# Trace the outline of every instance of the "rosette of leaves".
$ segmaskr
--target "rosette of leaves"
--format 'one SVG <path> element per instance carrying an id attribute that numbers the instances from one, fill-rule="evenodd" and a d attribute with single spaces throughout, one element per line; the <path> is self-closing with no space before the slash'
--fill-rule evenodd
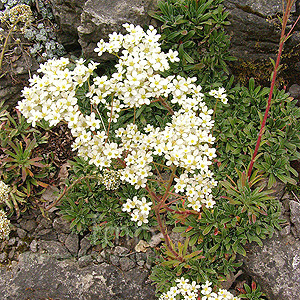
<path id="1" fill-rule="evenodd" d="M 237 179 L 237 174 L 234 169 L 244 169 L 249 163 L 255 147 L 266 104 L 267 96 L 270 90 L 269 88 L 256 87 L 253 77 L 249 82 L 249 87 L 242 87 L 238 86 L 231 88 L 232 79 L 227 87 L 229 103 L 226 105 L 218 105 L 215 118 L 214 134 L 216 138 L 217 156 L 217 163 L 215 166 L 215 176 L 217 180 L 222 180 L 227 174 L 231 174 L 232 178 Z M 268 187 L 271 188 L 277 179 L 287 183 L 295 184 L 297 182 L 292 178 L 298 175 L 296 170 L 291 167 L 291 162 L 300 158 L 299 152 L 297 151 L 300 146 L 300 137 L 299 133 L 300 127 L 300 109 L 297 105 L 297 100 L 292 98 L 284 91 L 275 88 L 272 101 L 272 105 L 269 114 L 256 161 L 254 165 L 254 169 L 264 172 L 268 178 Z M 213 107 L 213 103 L 209 106 Z"/>
<path id="2" fill-rule="evenodd" d="M 245 283 L 244 286 L 245 287 L 238 290 L 243 293 L 239 295 L 239 298 L 251 300 L 262 300 L 266 298 L 262 297 L 266 295 L 261 291 L 261 289 L 259 285 L 258 285 L 253 281 L 249 287 L 249 285 Z"/>
<path id="3" fill-rule="evenodd" d="M 180 62 L 173 64 L 171 68 L 172 74 L 179 74 L 185 76 L 197 76 L 203 83 L 212 78 L 218 79 L 222 78 L 222 74 L 228 74 L 227 62 L 235 59 L 229 55 L 228 49 L 229 45 L 229 39 L 224 30 L 224 26 L 229 24 L 227 17 L 228 13 L 224 11 L 222 4 L 223 0 L 189 0 L 187 1 L 179 0 L 158 1 L 158 11 L 151 13 L 152 17 L 162 22 L 162 26 L 160 27 L 162 48 L 163 50 L 172 49 L 179 52 Z"/>
<path id="4" fill-rule="evenodd" d="M 0 175 L 5 183 L 12 187 L 9 200 L 6 204 L 10 208 L 11 212 L 15 211 L 19 216 L 20 212 L 20 205 L 24 211 L 28 204 L 40 194 L 47 185 L 43 180 L 47 175 L 48 166 L 45 162 L 43 157 L 36 154 L 35 149 L 41 144 L 47 142 L 47 136 L 42 134 L 38 130 L 33 128 L 28 124 L 23 116 L 17 111 L 16 115 L 11 114 L 7 111 L 7 107 L 2 102 L 0 105 L 0 155 L 1 159 L 0 164 Z"/>

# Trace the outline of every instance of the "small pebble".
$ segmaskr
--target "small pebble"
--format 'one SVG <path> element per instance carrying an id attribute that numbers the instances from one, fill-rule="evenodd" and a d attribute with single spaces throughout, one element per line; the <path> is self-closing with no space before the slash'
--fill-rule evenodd
<path id="1" fill-rule="evenodd" d="M 38 248 L 38 244 L 36 240 L 33 240 L 30 245 L 30 250 L 35 253 L 36 251 L 37 253 Z"/>

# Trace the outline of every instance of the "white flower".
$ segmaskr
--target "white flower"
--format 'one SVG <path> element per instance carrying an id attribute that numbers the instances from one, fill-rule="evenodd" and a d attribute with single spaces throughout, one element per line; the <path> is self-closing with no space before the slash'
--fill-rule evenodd
<path id="1" fill-rule="evenodd" d="M 11 189 L 11 188 L 2 181 L 0 181 L 0 204 L 5 202 L 8 201 L 9 197 L 9 193 Z"/>
<path id="2" fill-rule="evenodd" d="M 10 222 L 7 218 L 6 213 L 2 210 L 0 210 L 0 240 L 8 237 L 10 232 Z"/>

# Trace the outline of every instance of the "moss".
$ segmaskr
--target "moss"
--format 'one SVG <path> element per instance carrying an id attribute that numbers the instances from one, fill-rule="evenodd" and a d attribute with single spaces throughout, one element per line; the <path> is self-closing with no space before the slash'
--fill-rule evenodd
<path id="1" fill-rule="evenodd" d="M 236 81 L 242 84 L 247 86 L 250 78 L 253 77 L 256 83 L 262 86 L 270 86 L 270 81 L 273 70 L 273 66 L 271 60 L 257 61 L 246 61 L 239 59 L 238 61 L 231 63 L 230 67 L 233 74 L 236 78 Z M 289 86 L 295 83 L 300 84 L 300 72 L 295 69 L 295 65 L 300 62 L 300 45 L 293 47 L 287 44 L 284 49 L 281 58 L 280 69 L 277 75 L 276 82 L 277 87 Z M 256 51 L 261 53 L 259 41 L 255 45 Z"/>
<path id="2" fill-rule="evenodd" d="M 231 67 L 231 69 L 236 78 L 236 80 L 242 84 L 243 85 L 248 85 L 248 83 L 249 79 L 253 77 L 255 80 L 255 82 L 259 84 L 264 86 L 268 86 L 270 82 L 270 78 L 273 67 L 272 68 L 272 63 L 269 61 L 259 62 L 247 61 L 243 61 L 239 60 L 238 62 L 234 63 Z"/>

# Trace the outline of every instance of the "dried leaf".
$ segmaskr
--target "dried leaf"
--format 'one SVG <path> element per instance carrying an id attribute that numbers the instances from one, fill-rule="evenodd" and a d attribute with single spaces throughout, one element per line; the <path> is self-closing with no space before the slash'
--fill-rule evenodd
<path id="1" fill-rule="evenodd" d="M 69 174 L 68 172 L 68 168 L 70 168 L 70 164 L 69 163 L 65 163 L 61 166 L 58 176 L 59 182 L 59 186 L 65 186 L 66 180 L 67 179 Z"/>
<path id="2" fill-rule="evenodd" d="M 146 252 L 148 247 L 149 247 L 149 245 L 146 241 L 142 240 L 140 240 L 138 244 L 135 247 L 135 251 L 138 252 Z"/>

